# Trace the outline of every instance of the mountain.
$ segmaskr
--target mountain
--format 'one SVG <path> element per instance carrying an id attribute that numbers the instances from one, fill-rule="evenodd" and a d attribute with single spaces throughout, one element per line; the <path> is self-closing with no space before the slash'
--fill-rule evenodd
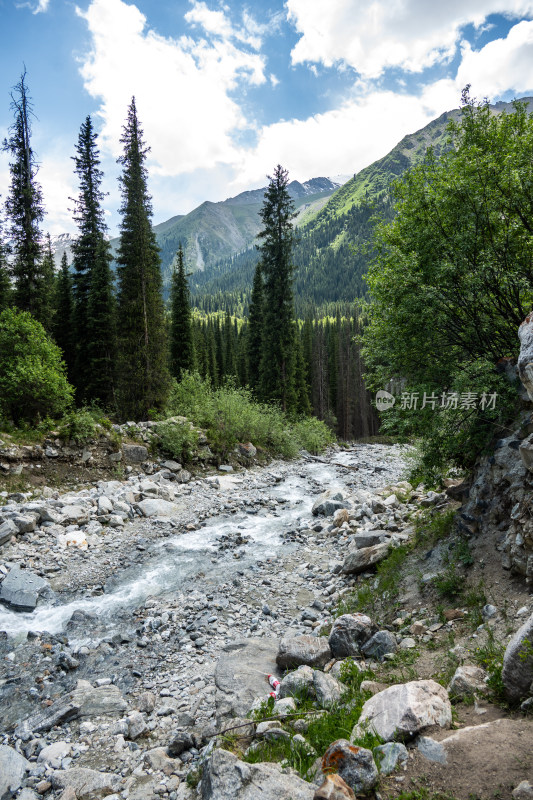
<path id="1" fill-rule="evenodd" d="M 456 109 L 445 113 L 421 129 L 404 137 L 387 155 L 363 169 L 340 187 L 319 209 L 314 209 L 303 219 L 299 229 L 299 240 L 292 251 L 295 266 L 294 287 L 298 313 L 303 314 L 309 303 L 320 306 L 330 303 L 352 302 L 366 293 L 364 277 L 371 256 L 372 233 L 376 217 L 391 219 L 394 213 L 390 193 L 391 182 L 422 160 L 428 147 L 432 146 L 437 156 L 447 147 L 447 127 L 450 119 L 460 119 L 461 111 Z M 200 307 L 210 311 L 219 308 L 242 309 L 251 286 L 253 273 L 259 255 L 255 249 L 250 249 L 191 277 L 192 300 Z M 499 102 L 491 107 L 492 112 L 512 111 L 512 103 Z M 533 112 L 533 97 L 522 99 Z"/>

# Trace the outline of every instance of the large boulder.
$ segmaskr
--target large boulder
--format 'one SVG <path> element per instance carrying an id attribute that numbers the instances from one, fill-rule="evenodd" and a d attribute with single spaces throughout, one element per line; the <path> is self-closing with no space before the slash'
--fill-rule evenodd
<path id="1" fill-rule="evenodd" d="M 145 446 L 134 444 L 122 444 L 122 453 L 125 461 L 129 463 L 142 463 L 148 459 L 148 451 Z"/>
<path id="2" fill-rule="evenodd" d="M 344 614 L 336 619 L 329 636 L 329 646 L 333 657 L 339 659 L 361 655 L 361 648 L 374 634 L 377 630 L 377 627 L 367 615 L 358 612 L 354 614 Z"/>
<path id="3" fill-rule="evenodd" d="M 216 692 L 215 696 L 217 717 L 220 721 L 236 717 L 245 717 L 256 700 L 266 700 L 271 690 L 267 680 L 267 675 L 277 673 L 275 655 L 278 648 L 278 640 L 271 638 L 250 638 L 230 642 L 224 648 L 215 670 L 215 680 Z"/>
<path id="4" fill-rule="evenodd" d="M 368 641 L 361 646 L 361 651 L 365 657 L 374 659 L 379 661 L 383 660 L 385 655 L 395 653 L 397 649 L 397 644 L 395 636 L 390 631 L 384 630 L 380 630 L 375 633 Z"/>
<path id="5" fill-rule="evenodd" d="M 520 378 L 528 394 L 531 401 L 533 401 L 533 313 L 527 316 L 520 326 L 518 332 L 518 336 L 520 340 L 520 350 L 517 365 Z"/>
<path id="6" fill-rule="evenodd" d="M 18 565 L 12 568 L 2 583 L 0 589 L 0 601 L 17 611 L 32 612 L 36 607 L 39 599 L 42 595 L 51 593 L 50 585 L 46 580 L 28 570 L 22 569 Z"/>
<path id="7" fill-rule="evenodd" d="M 287 674 L 282 680 L 280 686 L 280 697 L 283 698 L 298 696 L 314 696 L 314 672 L 312 668 L 306 665 L 301 665 L 298 669 Z"/>
<path id="8" fill-rule="evenodd" d="M 150 499 L 145 499 L 136 504 L 136 507 L 144 517 L 169 517 L 175 515 L 178 509 L 174 503 L 160 498 L 148 498 Z"/>
<path id="9" fill-rule="evenodd" d="M 507 646 L 504 656 L 502 674 L 502 678 L 507 698 L 512 702 L 518 701 L 527 694 L 533 682 L 533 613 L 516 632 Z"/>
<path id="10" fill-rule="evenodd" d="M 0 745 L 0 800 L 10 800 L 20 788 L 25 774 L 31 765 L 26 759 L 12 748 L 5 745 Z"/>
<path id="11" fill-rule="evenodd" d="M 204 766 L 201 784 L 201 800 L 258 800 L 258 796 L 263 800 L 313 800 L 315 787 L 300 778 L 294 771 L 283 769 L 278 763 L 262 763 L 250 764 L 242 762 L 233 754 L 225 750 L 216 749 Z"/>
<path id="12" fill-rule="evenodd" d="M 386 542 L 368 547 L 359 548 L 355 547 L 349 549 L 344 560 L 342 568 L 342 572 L 346 574 L 355 574 L 366 571 L 368 568 L 373 566 L 386 558 L 390 549 L 390 544 Z"/>
<path id="13" fill-rule="evenodd" d="M 470 665 L 464 665 L 458 667 L 449 685 L 448 690 L 450 697 L 459 699 L 470 698 L 478 694 L 487 694 L 487 686 L 486 682 L 487 674 L 483 669 Z"/>
<path id="14" fill-rule="evenodd" d="M 314 689 L 318 701 L 321 706 L 325 708 L 339 702 L 346 691 L 346 687 L 330 674 L 315 670 L 313 674 Z"/>
<path id="15" fill-rule="evenodd" d="M 62 791 L 69 787 L 73 789 L 78 800 L 95 800 L 114 793 L 119 789 L 121 779 L 120 775 L 115 775 L 86 768 L 74 768 L 66 770 L 58 770 L 53 772 L 51 779 L 52 786 L 55 791 Z"/>
<path id="16" fill-rule="evenodd" d="M 280 643 L 276 661 L 279 667 L 283 669 L 291 669 L 303 665 L 319 668 L 323 668 L 331 659 L 332 655 L 328 641 L 325 637 L 317 637 L 309 635 L 293 636 L 290 635 L 283 638 Z"/>
<path id="17" fill-rule="evenodd" d="M 337 773 L 355 793 L 370 791 L 376 784 L 379 776 L 372 752 L 367 749 L 353 745 L 345 739 L 339 739 L 331 744 L 326 751 L 322 760 L 322 769 L 324 773 L 333 772 Z"/>
<path id="18" fill-rule="evenodd" d="M 333 492 L 329 489 L 317 499 L 313 505 L 312 510 L 312 514 L 315 516 L 322 516 L 326 517 L 331 516 L 339 509 L 347 507 L 341 492 Z"/>
<path id="19" fill-rule="evenodd" d="M 359 721 L 352 734 L 352 739 L 356 738 L 367 728 L 373 729 L 384 741 L 408 740 L 425 729 L 434 726 L 449 728 L 452 721 L 452 710 L 447 691 L 433 680 L 419 680 L 403 684 L 394 685 L 378 693 L 365 702 Z"/>

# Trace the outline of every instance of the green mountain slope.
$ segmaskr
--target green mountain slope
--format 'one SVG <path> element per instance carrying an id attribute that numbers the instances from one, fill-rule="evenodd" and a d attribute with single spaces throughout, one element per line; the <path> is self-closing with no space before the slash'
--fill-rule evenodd
<path id="1" fill-rule="evenodd" d="M 429 146 L 439 155 L 447 145 L 447 126 L 450 120 L 459 118 L 461 112 L 457 109 L 445 113 L 417 132 L 406 136 L 385 156 L 362 170 L 336 191 L 322 208 L 306 217 L 299 229 L 300 237 L 293 254 L 296 269 L 294 284 L 298 313 L 304 313 L 307 304 L 322 305 L 341 301 L 350 302 L 365 293 L 366 285 L 363 278 L 371 255 L 370 245 L 375 217 L 391 219 L 393 212 L 389 189 L 391 182 L 412 166 L 420 162 Z M 200 307 L 214 310 L 218 307 L 236 308 L 245 306 L 254 268 L 258 258 L 257 251 L 248 250 L 194 276 L 191 287 L 194 301 Z M 491 107 L 494 113 L 512 110 L 512 104 L 501 102 Z M 524 98 L 531 112 L 533 108 L 533 98 Z"/>

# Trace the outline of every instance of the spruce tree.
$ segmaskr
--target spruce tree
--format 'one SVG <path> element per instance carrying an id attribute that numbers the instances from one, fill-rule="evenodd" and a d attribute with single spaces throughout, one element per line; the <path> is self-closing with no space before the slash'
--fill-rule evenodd
<path id="1" fill-rule="evenodd" d="M 295 373 L 294 305 L 292 285 L 293 266 L 291 261 L 294 236 L 293 230 L 294 204 L 287 190 L 288 172 L 278 165 L 269 181 L 260 215 L 263 225 L 259 238 L 263 241 L 260 246 L 264 292 L 264 315 L 262 353 L 260 372 L 260 395 L 263 400 L 279 402 L 283 410 L 291 412 L 296 410 Z"/>
<path id="2" fill-rule="evenodd" d="M 247 341 L 248 382 L 252 390 L 255 392 L 259 389 L 260 375 L 260 369 L 263 345 L 264 302 L 263 289 L 263 281 L 260 261 L 255 268 L 254 278 L 249 308 L 248 318 Z"/>
<path id="3" fill-rule="evenodd" d="M 35 156 L 31 146 L 31 128 L 32 106 L 26 83 L 26 75 L 24 71 L 11 96 L 11 108 L 14 114 L 14 122 L 10 129 L 10 134 L 3 144 L 3 149 L 8 152 L 13 159 L 10 164 L 11 182 L 10 190 L 5 205 L 7 217 L 9 222 L 8 231 L 12 244 L 12 260 L 10 270 L 14 280 L 13 300 L 16 306 L 22 310 L 29 311 L 40 323 L 46 323 L 46 302 L 43 298 L 49 291 L 42 269 L 42 253 L 40 225 L 44 216 L 41 185 L 36 180 L 38 168 Z"/>
<path id="4" fill-rule="evenodd" d="M 73 320 L 73 305 L 72 282 L 66 252 L 63 252 L 60 269 L 56 278 L 55 291 L 55 309 L 53 331 L 54 340 L 62 351 L 64 361 L 67 367 L 67 373 L 70 380 L 74 364 L 74 341 L 72 324 Z"/>
<path id="5" fill-rule="evenodd" d="M 7 261 L 8 252 L 8 248 L 4 241 L 2 234 L 1 221 L 0 219 L 0 312 L 11 304 L 12 290 Z"/>
<path id="6" fill-rule="evenodd" d="M 183 373 L 188 370 L 192 370 L 194 366 L 194 354 L 192 332 L 189 288 L 185 271 L 182 246 L 180 242 L 177 254 L 177 261 L 173 271 L 171 289 L 171 311 L 172 315 L 170 344 L 171 366 L 171 375 L 180 381 Z"/>
<path id="7" fill-rule="evenodd" d="M 76 347 L 74 371 L 74 380 L 79 398 L 83 400 L 96 400 L 107 406 L 112 405 L 114 397 L 114 369 L 116 354 L 115 323 L 115 310 L 110 248 L 106 238 L 106 227 L 102 202 L 105 194 L 101 189 L 103 174 L 99 167 L 100 159 L 91 117 L 87 116 L 80 128 L 74 161 L 76 174 L 79 180 L 79 195 L 75 202 L 74 217 L 80 232 L 73 246 L 73 266 L 74 324 Z"/>
<path id="8" fill-rule="evenodd" d="M 224 353 L 225 375 L 228 376 L 236 376 L 236 345 L 234 331 L 229 310 L 226 310 L 224 324 Z"/>
<path id="9" fill-rule="evenodd" d="M 55 263 L 52 249 L 50 233 L 47 233 L 42 253 L 40 268 L 42 282 L 41 291 L 39 297 L 39 313 L 43 326 L 48 333 L 52 332 L 53 328 L 54 304 L 55 276 Z"/>
<path id="10" fill-rule="evenodd" d="M 155 236 L 150 223 L 152 212 L 151 199 L 148 193 L 146 159 L 149 149 L 145 144 L 137 116 L 135 100 L 133 97 L 121 140 L 125 153 L 118 159 L 124 169 L 120 180 L 122 195 L 122 217 L 120 242 L 117 255 L 118 269 L 118 326 L 119 348 L 118 378 L 119 408 L 123 418 L 146 418 L 151 409 L 158 410 L 163 407 L 168 392 L 169 380 L 160 258 Z"/>

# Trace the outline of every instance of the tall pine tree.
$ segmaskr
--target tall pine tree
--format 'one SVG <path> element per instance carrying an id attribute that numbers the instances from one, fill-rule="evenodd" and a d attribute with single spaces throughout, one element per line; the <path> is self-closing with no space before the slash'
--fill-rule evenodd
<path id="1" fill-rule="evenodd" d="M 160 256 L 151 224 L 152 208 L 147 186 L 147 171 L 145 163 L 149 149 L 145 144 L 137 116 L 135 98 L 132 98 L 121 140 L 125 151 L 118 161 L 124 166 L 120 180 L 122 195 L 121 211 L 122 215 L 120 243 L 117 256 L 118 268 L 118 325 L 119 347 L 118 391 L 120 415 L 124 418 L 145 419 L 151 409 L 158 410 L 165 404 L 169 383 Z"/>
<path id="2" fill-rule="evenodd" d="M 53 334 L 55 341 L 62 351 L 64 361 L 67 367 L 67 373 L 70 381 L 74 362 L 73 311 L 72 279 L 70 273 L 66 252 L 63 252 L 60 269 L 56 278 L 55 291 L 55 308 Z"/>
<path id="3" fill-rule="evenodd" d="M 99 167 L 100 159 L 91 117 L 87 116 L 81 126 L 74 158 L 75 170 L 79 180 L 79 195 L 75 202 L 74 217 L 79 229 L 79 234 L 73 246 L 74 279 L 73 284 L 76 352 L 73 374 L 78 396 L 81 400 L 97 400 L 107 406 L 112 405 L 114 400 L 114 369 L 116 354 L 115 323 L 115 311 L 110 249 L 106 237 L 106 227 L 102 205 L 104 194 L 101 188 L 103 174 Z"/>
<path id="4" fill-rule="evenodd" d="M 258 390 L 260 381 L 260 369 L 262 354 L 263 342 L 264 305 L 263 280 L 260 261 L 258 263 L 255 270 L 248 317 L 247 344 L 248 381 L 251 388 L 255 393 Z"/>
<path id="5" fill-rule="evenodd" d="M 189 290 L 184 264 L 183 250 L 180 242 L 177 254 L 177 259 L 172 276 L 171 293 L 171 311 L 172 315 L 170 348 L 171 352 L 171 374 L 179 381 L 185 371 L 194 369 L 194 353 L 192 333 L 190 301 Z"/>
<path id="6" fill-rule="evenodd" d="M 8 252 L 8 248 L 4 241 L 1 226 L 1 219 L 0 222 L 0 312 L 9 306 L 11 301 L 12 290 L 7 261 Z"/>
<path id="7" fill-rule="evenodd" d="M 292 259 L 294 204 L 287 190 L 288 172 L 278 165 L 269 181 L 260 215 L 263 225 L 259 238 L 263 241 L 260 246 L 264 292 L 264 318 L 262 342 L 262 356 L 260 370 L 260 397 L 266 401 L 278 401 L 284 411 L 293 412 L 297 406 L 295 387 L 295 353 L 294 306 L 292 283 L 293 264 Z"/>
<path id="8" fill-rule="evenodd" d="M 31 128 L 32 106 L 26 83 L 25 71 L 11 93 L 11 108 L 14 114 L 14 122 L 10 129 L 10 137 L 3 142 L 3 149 L 8 152 L 13 159 L 10 164 L 11 182 L 10 190 L 5 205 L 9 225 L 8 230 L 12 245 L 12 254 L 11 271 L 14 281 L 13 301 L 18 308 L 30 312 L 40 323 L 47 324 L 48 301 L 50 289 L 43 271 L 40 224 L 43 220 L 44 214 L 41 186 L 36 179 L 38 168 L 35 156 L 31 146 Z"/>

